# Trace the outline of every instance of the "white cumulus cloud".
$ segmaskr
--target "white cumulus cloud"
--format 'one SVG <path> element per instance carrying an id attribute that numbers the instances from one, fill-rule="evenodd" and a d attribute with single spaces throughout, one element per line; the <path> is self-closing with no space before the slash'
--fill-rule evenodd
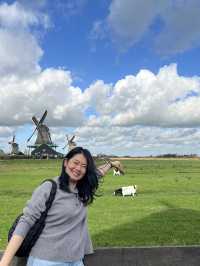
<path id="1" fill-rule="evenodd" d="M 199 121 L 200 113 L 198 110 L 197 106 L 200 102 L 200 81 L 199 77 L 188 77 L 180 76 L 177 72 L 177 67 L 174 63 L 170 65 L 162 67 L 157 74 L 155 74 L 148 70 L 141 70 L 138 74 L 126 76 L 124 79 L 120 80 L 109 89 L 110 93 L 107 97 L 105 93 L 100 94 L 102 98 L 98 100 L 101 105 L 97 105 L 97 109 L 98 115 L 93 115 L 88 122 L 90 125 L 105 124 L 105 116 L 106 114 L 107 125 L 111 124 L 117 126 L 147 125 L 152 126 L 175 127 L 187 126 L 192 127 L 199 126 Z M 105 84 L 102 84 L 102 92 L 105 88 Z"/>
<path id="2" fill-rule="evenodd" d="M 199 30 L 200 24 L 200 19 L 199 15 L 200 9 L 200 4 L 198 0 L 172 1 L 164 0 L 160 1 L 152 0 L 112 0 L 109 8 L 107 17 L 101 20 L 95 21 L 92 28 L 91 35 L 93 39 L 100 39 L 105 38 L 105 33 L 111 39 L 120 50 L 126 50 L 142 40 L 148 33 L 149 39 L 149 47 L 155 47 L 156 52 L 164 56 L 183 52 L 195 47 L 199 46 L 200 36 Z"/>

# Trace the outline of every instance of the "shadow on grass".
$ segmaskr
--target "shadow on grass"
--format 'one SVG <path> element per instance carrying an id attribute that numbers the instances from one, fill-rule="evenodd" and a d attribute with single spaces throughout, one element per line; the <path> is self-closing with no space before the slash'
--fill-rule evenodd
<path id="1" fill-rule="evenodd" d="M 92 235 L 93 242 L 95 247 L 109 247 L 111 242 L 113 246 L 118 247 L 122 246 L 126 247 L 135 246 L 154 246 L 193 245 L 200 244 L 200 212 L 193 210 L 189 209 L 173 208 L 167 203 L 165 203 L 164 210 L 150 215 L 143 219 L 138 221 L 133 221 L 128 223 L 116 225 L 111 228 L 107 230 L 103 230 L 97 234 Z M 119 212 L 119 219 L 118 223 L 120 223 L 120 216 L 124 214 Z"/>

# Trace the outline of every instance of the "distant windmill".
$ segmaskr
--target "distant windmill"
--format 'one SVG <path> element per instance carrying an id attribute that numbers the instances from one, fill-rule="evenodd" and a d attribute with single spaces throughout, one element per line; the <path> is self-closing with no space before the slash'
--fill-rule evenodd
<path id="1" fill-rule="evenodd" d="M 0 150 L 0 156 L 4 156 L 5 154 L 5 153 L 1 148 Z"/>
<path id="2" fill-rule="evenodd" d="M 38 121 L 36 117 L 34 116 L 33 115 L 32 120 L 36 126 L 36 127 L 32 134 L 28 139 L 27 142 L 29 142 L 37 130 L 37 137 L 35 142 L 35 146 L 40 146 L 38 145 L 44 144 L 53 145 L 50 134 L 49 128 L 44 124 L 43 123 L 47 115 L 47 111 L 46 109 L 42 116 L 40 120 Z"/>
<path id="3" fill-rule="evenodd" d="M 67 139 L 67 143 L 66 144 L 63 148 L 64 150 L 68 145 L 68 151 L 69 151 L 76 147 L 77 145 L 75 141 L 74 142 L 75 135 L 74 135 L 69 139 L 68 135 L 66 135 Z"/>
<path id="4" fill-rule="evenodd" d="M 11 153 L 9 154 L 14 155 L 20 154 L 19 153 L 19 146 L 15 141 L 15 136 L 14 134 L 12 140 L 7 143 L 11 145 Z"/>

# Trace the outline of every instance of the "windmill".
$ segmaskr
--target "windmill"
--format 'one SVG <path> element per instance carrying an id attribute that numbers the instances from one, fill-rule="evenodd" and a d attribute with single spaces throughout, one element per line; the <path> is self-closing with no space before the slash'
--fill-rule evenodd
<path id="1" fill-rule="evenodd" d="M 7 143 L 11 145 L 11 153 L 9 154 L 14 155 L 20 154 L 19 153 L 19 146 L 15 141 L 15 136 L 14 134 L 12 140 Z"/>
<path id="2" fill-rule="evenodd" d="M 1 148 L 0 150 L 0 156 L 4 156 L 5 154 L 5 153 Z"/>
<path id="3" fill-rule="evenodd" d="M 68 151 L 69 151 L 76 147 L 77 145 L 75 141 L 74 142 L 75 135 L 74 135 L 70 138 L 69 139 L 68 135 L 66 135 L 67 139 L 67 143 L 66 144 L 63 148 L 64 150 L 68 145 Z"/>
<path id="4" fill-rule="evenodd" d="M 57 145 L 53 143 L 51 137 L 49 128 L 43 123 L 47 115 L 47 110 L 45 110 L 45 111 L 39 121 L 34 115 L 32 118 L 32 120 L 36 126 L 30 137 L 28 138 L 27 142 L 29 142 L 31 140 L 35 133 L 37 133 L 37 135 L 36 140 L 34 145 L 28 145 L 28 148 L 34 148 L 34 150 L 30 154 L 36 156 L 34 157 L 45 158 L 53 157 L 54 158 L 62 156 L 60 153 L 59 153 L 52 149 L 57 147 Z"/>
<path id="5" fill-rule="evenodd" d="M 50 134 L 49 128 L 44 124 L 43 123 L 47 115 L 47 111 L 46 109 L 42 116 L 40 120 L 38 121 L 36 117 L 34 116 L 33 115 L 32 120 L 36 126 L 33 132 L 29 138 L 28 138 L 27 142 L 29 142 L 35 133 L 37 132 L 37 137 L 35 142 L 35 146 L 38 146 L 42 144 L 46 144 L 52 146 L 56 146 L 54 145 L 53 145 Z"/>

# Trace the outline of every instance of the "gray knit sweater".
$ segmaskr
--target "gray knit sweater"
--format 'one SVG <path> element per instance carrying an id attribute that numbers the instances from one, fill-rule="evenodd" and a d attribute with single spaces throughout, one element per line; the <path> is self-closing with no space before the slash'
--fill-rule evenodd
<path id="1" fill-rule="evenodd" d="M 53 261 L 67 262 L 76 261 L 82 259 L 85 254 L 89 254 L 93 252 L 91 240 L 88 232 L 87 221 L 87 209 L 79 199 L 77 189 L 70 193 L 60 190 L 59 185 L 58 186 L 56 196 L 47 216 L 45 228 L 31 251 L 30 255 L 42 259 Z M 51 182 L 47 181 L 42 184 L 34 191 L 31 199 L 27 202 L 26 206 L 23 210 L 24 215 L 21 218 L 15 230 L 14 234 L 25 236 L 29 229 L 34 223 L 35 220 L 39 217 L 41 212 L 45 210 L 45 202 L 49 196 L 52 185 Z M 54 179 L 58 185 L 58 177 Z"/>

